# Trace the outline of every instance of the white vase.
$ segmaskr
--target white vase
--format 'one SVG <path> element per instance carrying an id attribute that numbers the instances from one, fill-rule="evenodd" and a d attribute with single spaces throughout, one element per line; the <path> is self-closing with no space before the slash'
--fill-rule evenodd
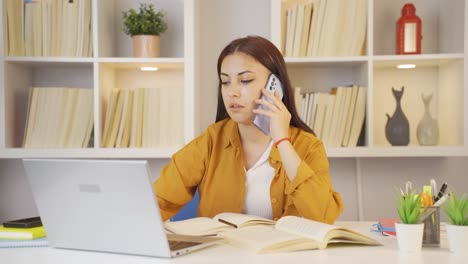
<path id="1" fill-rule="evenodd" d="M 432 98 L 432 94 L 425 96 L 421 93 L 421 97 L 425 106 L 425 110 L 424 114 L 422 118 L 419 122 L 417 128 L 417 138 L 420 145 L 438 145 L 439 135 L 438 123 L 436 119 L 432 118 L 429 109 L 429 105 Z"/>
<path id="2" fill-rule="evenodd" d="M 423 235 L 424 223 L 416 224 L 409 224 L 395 223 L 396 232 L 398 245 L 400 251 L 411 252 L 416 252 L 421 251 Z"/>
<path id="3" fill-rule="evenodd" d="M 447 235 L 449 250 L 457 254 L 461 254 L 468 255 L 468 226 L 459 226 L 455 225 L 447 224 Z"/>

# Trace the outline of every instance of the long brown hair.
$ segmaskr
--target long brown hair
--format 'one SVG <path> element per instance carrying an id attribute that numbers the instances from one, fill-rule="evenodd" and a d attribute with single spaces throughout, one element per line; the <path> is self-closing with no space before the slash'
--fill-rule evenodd
<path id="1" fill-rule="evenodd" d="M 239 38 L 234 40 L 227 45 L 220 54 L 217 63 L 217 70 L 219 83 L 218 88 L 218 97 L 216 121 L 217 122 L 229 117 L 223 101 L 221 90 L 222 82 L 220 77 L 221 69 L 221 65 L 226 56 L 230 55 L 236 52 L 241 52 L 250 56 L 260 63 L 279 78 L 283 86 L 284 91 L 283 92 L 284 95 L 282 101 L 290 113 L 291 115 L 290 125 L 304 130 L 310 133 L 314 134 L 311 128 L 306 125 L 300 118 L 297 111 L 294 99 L 294 95 L 287 71 L 285 62 L 282 55 L 275 45 L 265 38 L 258 36 L 246 36 L 248 37 Z"/>

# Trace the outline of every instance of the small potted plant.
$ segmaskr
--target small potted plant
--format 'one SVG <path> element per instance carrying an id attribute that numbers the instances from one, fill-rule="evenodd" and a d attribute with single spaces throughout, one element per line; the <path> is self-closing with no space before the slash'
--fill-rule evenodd
<path id="1" fill-rule="evenodd" d="M 400 194 L 396 197 L 397 211 L 402 223 L 395 223 L 395 227 L 397 236 L 398 245 L 400 250 L 412 252 L 421 250 L 422 244 L 423 233 L 424 223 L 420 223 L 420 218 L 423 212 L 423 209 L 421 205 L 421 195 L 418 195 L 417 192 L 408 191 L 408 192 Z"/>
<path id="2" fill-rule="evenodd" d="M 149 4 L 141 3 L 138 12 L 132 8 L 127 11 L 122 12 L 123 18 L 123 30 L 126 34 L 131 36 L 133 40 L 134 57 L 159 57 L 160 53 L 160 35 L 166 31 L 168 27 L 166 23 L 163 19 L 165 15 L 165 12 L 161 11 L 156 12 L 153 4 Z"/>
<path id="3" fill-rule="evenodd" d="M 455 194 L 452 193 L 446 203 L 444 207 L 444 211 L 448 217 L 450 224 L 447 225 L 447 235 L 448 243 L 450 251 L 457 253 L 462 253 L 466 254 L 466 248 L 468 244 L 468 201 L 465 194 L 458 198 Z"/>

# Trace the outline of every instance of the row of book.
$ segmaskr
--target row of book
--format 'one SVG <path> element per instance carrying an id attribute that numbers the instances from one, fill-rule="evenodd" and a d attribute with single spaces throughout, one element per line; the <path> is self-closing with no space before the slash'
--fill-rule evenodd
<path id="1" fill-rule="evenodd" d="M 349 87 L 336 87 L 331 89 L 330 93 L 325 93 L 319 92 L 300 94 L 300 88 L 296 88 L 295 95 L 296 102 L 301 119 L 313 130 L 317 137 L 321 139 L 326 147 L 353 147 L 357 146 L 360 134 L 361 134 L 365 117 L 366 93 L 366 88 L 354 85 Z"/>
<path id="2" fill-rule="evenodd" d="M 183 144 L 182 107 L 182 97 L 179 89 L 151 88 L 138 88 L 133 90 L 113 88 L 106 108 L 104 127 L 102 135 L 101 147 L 114 148 L 146 148 L 179 146 Z"/>
<path id="3" fill-rule="evenodd" d="M 92 19 L 91 0 L 76 0 L 72 1 L 54 0 L 36 0 L 30 1 L 10 0 L 6 0 L 6 18 L 8 41 L 6 42 L 9 56 L 74 56 L 87 57 L 92 56 L 93 52 L 92 30 Z"/>
<path id="4" fill-rule="evenodd" d="M 30 91 L 28 108 L 25 131 L 23 141 L 23 147 L 28 148 L 82 148 L 88 146 L 94 125 L 93 96 L 93 90 L 81 88 L 45 87 L 32 87 Z"/>
<path id="5" fill-rule="evenodd" d="M 283 54 L 288 57 L 307 56 L 356 56 L 364 54 L 365 47 L 367 20 L 367 0 L 291 0 L 289 1 L 282 1 L 282 40 Z"/>

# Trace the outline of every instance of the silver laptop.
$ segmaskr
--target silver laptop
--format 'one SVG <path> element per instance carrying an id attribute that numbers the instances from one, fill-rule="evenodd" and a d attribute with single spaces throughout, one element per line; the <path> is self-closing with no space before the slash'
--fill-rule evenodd
<path id="1" fill-rule="evenodd" d="M 30 185 L 50 246 L 54 247 L 141 255 L 161 257 L 172 257 L 184 254 L 218 243 L 221 238 L 211 237 L 197 237 L 166 235 L 155 195 L 153 191 L 150 174 L 147 161 L 135 160 L 78 160 L 56 159 L 24 159 L 23 162 Z"/>

